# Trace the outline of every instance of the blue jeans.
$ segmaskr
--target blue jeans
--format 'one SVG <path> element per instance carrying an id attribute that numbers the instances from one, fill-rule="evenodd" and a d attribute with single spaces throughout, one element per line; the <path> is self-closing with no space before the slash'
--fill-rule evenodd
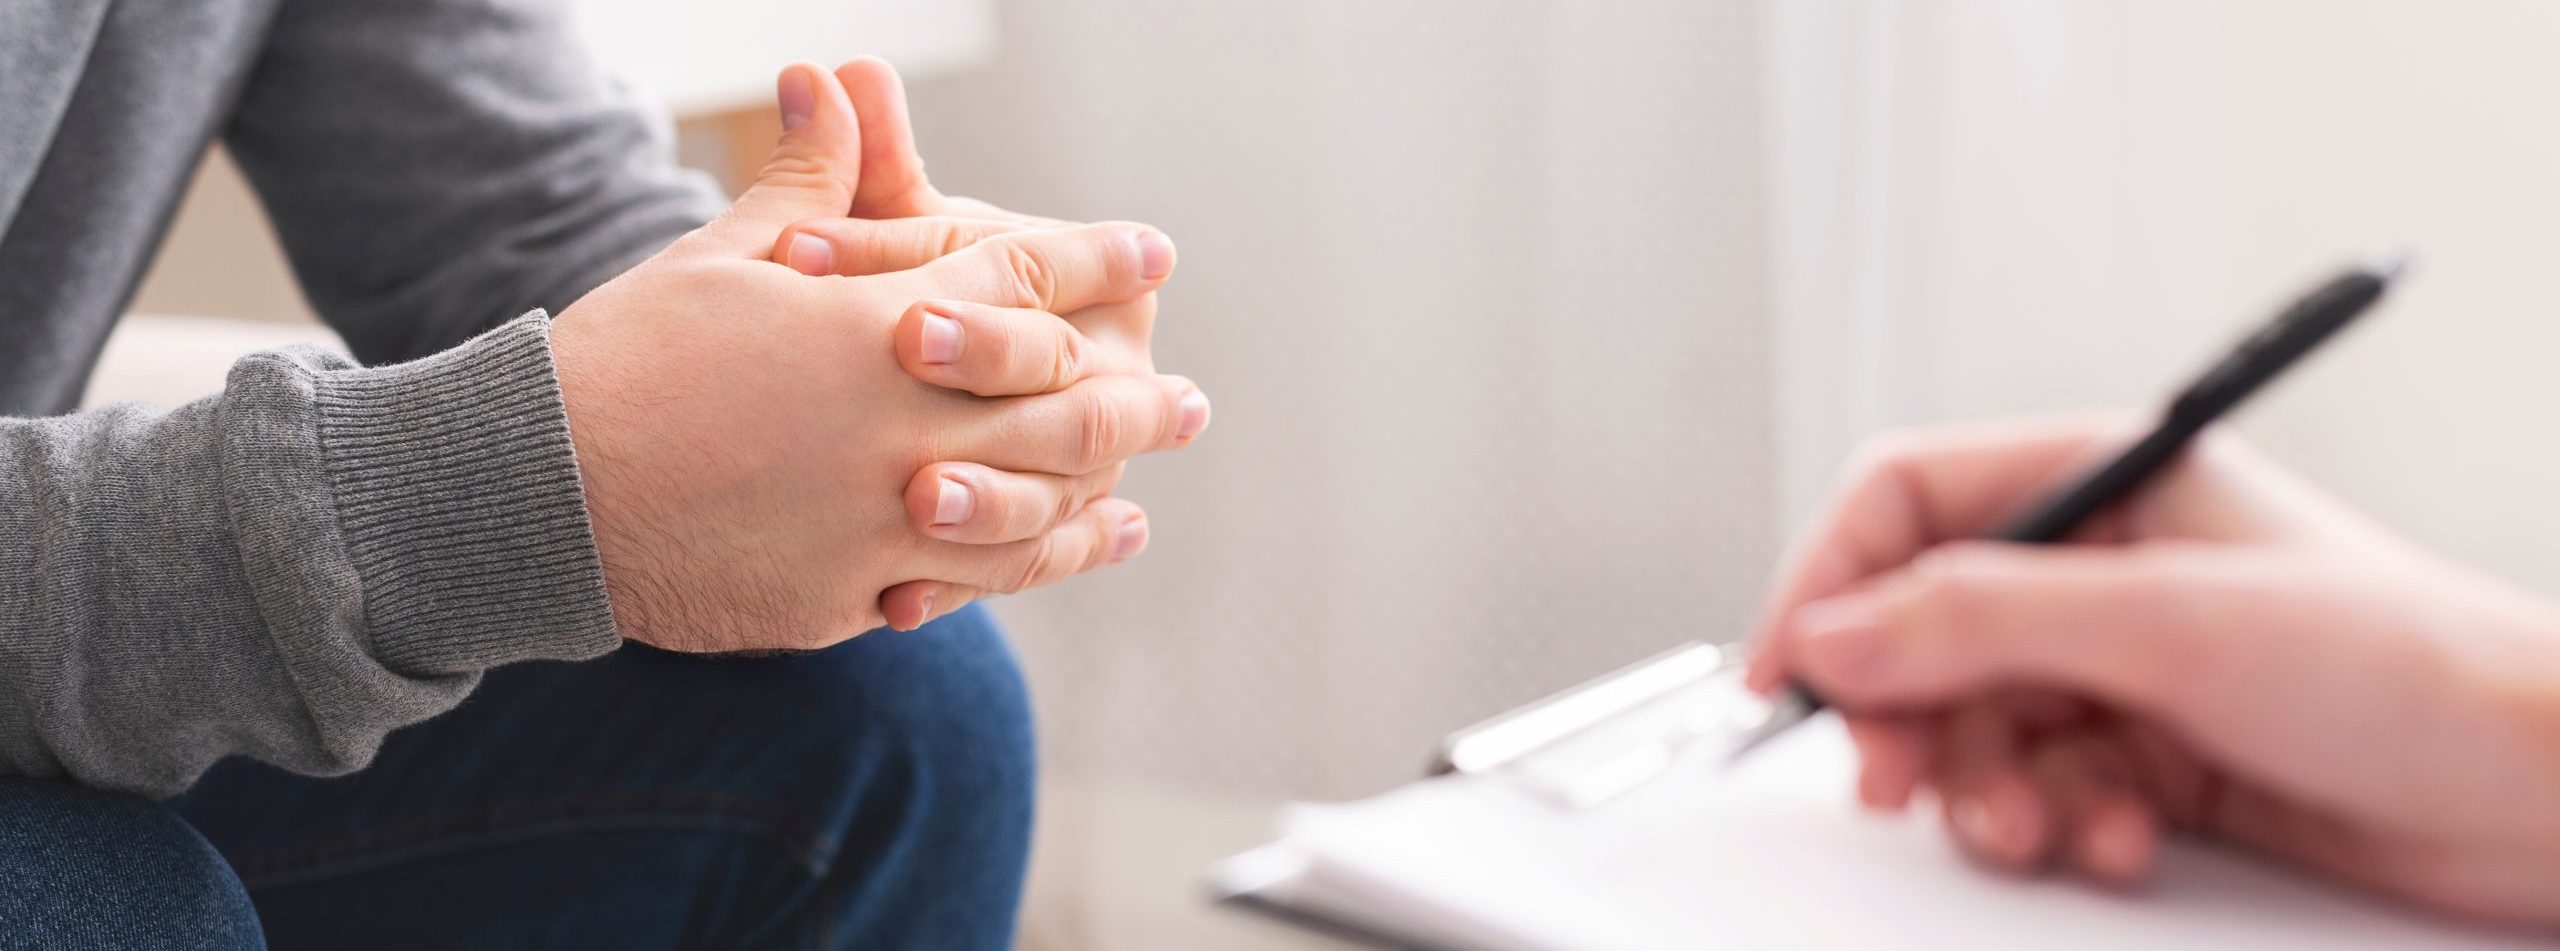
<path id="1" fill-rule="evenodd" d="M 493 671 L 468 701 L 440 718 L 394 733 L 367 770 L 334 780 L 299 777 L 243 760 L 226 761 L 165 809 L 128 797 L 22 780 L 0 785 L 0 949 L 20 947 L 26 921 L 81 940 L 37 940 L 25 947 L 251 947 L 302 948 L 1005 948 L 1010 943 L 1029 840 L 1034 772 L 1030 718 L 1021 676 L 992 621 L 973 608 L 909 634 L 878 631 L 812 656 L 751 660 L 691 658 L 634 646 L 587 664 L 525 664 Z"/>

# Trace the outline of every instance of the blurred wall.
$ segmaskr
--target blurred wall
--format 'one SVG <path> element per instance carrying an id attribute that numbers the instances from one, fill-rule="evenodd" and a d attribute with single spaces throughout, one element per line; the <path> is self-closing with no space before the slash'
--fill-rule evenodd
<path id="1" fill-rule="evenodd" d="M 1785 240 L 1776 287 L 1787 495 L 1797 513 L 1858 432 L 1897 422 L 2083 406 L 2150 407 L 2170 385 L 2306 284 L 2370 247 L 2414 247 L 2418 270 L 2386 308 L 2246 411 L 2240 426 L 2266 448 L 2417 538 L 2512 578 L 2560 595 L 2559 449 L 2545 435 L 2560 429 L 2560 323 L 2551 318 L 2560 294 L 2560 164 L 2560 6 L 2529 0 L 2256 0 L 2250 1 L 1963 0 L 1936 5 L 1860 0 L 1773 3 L 1774 217 Z"/>
<path id="2" fill-rule="evenodd" d="M 920 85 L 915 109 L 937 182 L 1011 206 L 1080 218 L 1143 218 L 1173 233 L 1183 252 L 1159 325 L 1159 364 L 1197 377 L 1217 401 L 1216 428 L 1199 449 L 1134 468 L 1127 493 L 1155 510 L 1159 534 L 1149 557 L 1127 570 L 1018 604 L 1026 649 L 1080 669 L 1047 686 L 1077 696 L 1076 718 L 1116 705 L 1128 714 L 1092 755 L 1209 781 L 1287 778 L 1290 791 L 1348 793 L 1407 775 L 1445 727 L 1681 639 L 1724 633 L 1767 548 L 1753 22 L 1746 4 L 1630 4 L 1611 16 L 1552 2 L 1236 5 L 1109 0 L 1070 7 L 1024 2 L 1006 10 L 1003 62 L 982 74 Z"/>
<path id="3" fill-rule="evenodd" d="M 1240 4 L 1121 0 L 1024 2 L 1001 9 L 1001 53 L 990 69 L 914 85 L 915 117 L 936 182 L 950 190 L 1063 217 L 1143 219 L 1167 229 L 1182 249 L 1157 336 L 1160 366 L 1196 377 L 1216 401 L 1215 426 L 1194 450 L 1134 466 L 1124 491 L 1153 512 L 1155 537 L 1146 556 L 1088 580 L 1004 603 L 1040 700 L 1050 787 L 1033 942 L 1108 947 L 1210 946 L 1214 939 L 1143 921 L 1119 899 L 1194 905 L 1201 862 L 1263 833 L 1280 798 L 1361 795 L 1414 776 L 1443 732 L 1689 638 L 1731 639 L 1750 605 L 1772 547 L 1757 3 L 1571 3 L 1518 0 Z"/>

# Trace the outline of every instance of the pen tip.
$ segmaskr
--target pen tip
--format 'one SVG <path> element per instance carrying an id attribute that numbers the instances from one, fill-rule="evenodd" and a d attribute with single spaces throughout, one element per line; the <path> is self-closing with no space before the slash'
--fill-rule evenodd
<path id="1" fill-rule="evenodd" d="M 1787 717 L 1774 715 L 1757 724 L 1742 734 L 1724 758 L 1723 765 L 1729 769 L 1739 763 L 1750 754 L 1790 728 L 1796 721 Z"/>
<path id="2" fill-rule="evenodd" d="M 2406 272 L 2413 258 L 2413 253 L 2404 247 L 2375 254 L 2366 265 L 2367 271 L 2381 281 L 2388 282 L 2396 280 Z"/>

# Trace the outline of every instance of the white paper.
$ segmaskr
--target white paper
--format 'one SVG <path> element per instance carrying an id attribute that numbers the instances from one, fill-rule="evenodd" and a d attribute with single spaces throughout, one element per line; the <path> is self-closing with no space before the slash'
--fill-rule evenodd
<path id="1" fill-rule="evenodd" d="M 1852 755 L 1836 722 L 1824 717 L 1726 772 L 1713 756 L 1690 756 L 1664 778 L 1589 811 L 1570 813 L 1498 779 L 1456 778 L 1424 782 L 1354 804 L 1293 807 L 1284 838 L 1310 859 L 1310 886 L 1437 934 L 1465 933 L 1471 945 L 1505 949 L 1884 948 L 2046 951 L 2056 948 L 2459 950 L 2545 948 L 2521 935 L 2448 923 L 2215 849 L 2173 844 L 2150 888 L 2128 896 L 2064 880 L 2017 881 L 1966 865 L 1930 820 L 1869 816 L 1850 802 Z"/>

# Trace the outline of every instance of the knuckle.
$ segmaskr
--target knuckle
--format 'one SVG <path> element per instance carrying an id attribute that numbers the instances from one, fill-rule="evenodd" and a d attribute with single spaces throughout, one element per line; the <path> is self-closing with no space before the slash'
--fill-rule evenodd
<path id="1" fill-rule="evenodd" d="M 935 257 L 946 256 L 960 251 L 976 243 L 987 235 L 983 230 L 971 227 L 966 222 L 946 220 L 939 223 L 935 236 L 940 245 Z"/>
<path id="2" fill-rule="evenodd" d="M 882 269 L 882 263 L 902 261 L 907 258 L 910 250 L 905 236 L 886 229 L 874 228 L 840 230 L 830 229 L 827 233 L 838 245 L 840 253 L 840 267 L 850 266 L 862 271 L 876 271 Z"/>
<path id="3" fill-rule="evenodd" d="M 824 189 L 830 196 L 841 197 L 843 207 L 850 210 L 852 194 L 835 173 L 833 163 L 825 157 L 795 150 L 787 149 L 776 154 L 766 162 L 755 179 L 760 184 L 785 184 L 795 187 Z"/>
<path id="4" fill-rule="evenodd" d="M 1957 633 L 1982 630 L 1991 619 L 1993 589 L 1989 562 L 1993 554 L 1976 544 L 1954 543 L 1925 552 L 1911 563 L 1909 596 L 1904 599 L 1903 623 L 1924 633 Z"/>
<path id="5" fill-rule="evenodd" d="M 1079 473 L 1104 466 L 1115 457 L 1117 447 L 1125 440 L 1129 422 L 1121 405 L 1101 390 L 1081 394 L 1074 402 L 1076 421 L 1070 428 L 1072 443 L 1068 448 L 1068 461 Z"/>
<path id="6" fill-rule="evenodd" d="M 1899 472 L 1913 460 L 1922 455 L 1925 438 L 1917 433 L 1905 430 L 1894 430 L 1865 437 L 1853 452 L 1848 470 L 1851 474 L 1851 485 L 1864 485 L 1897 478 Z"/>
<path id="7" fill-rule="evenodd" d="M 1013 307 L 1042 308 L 1054 298 L 1058 277 L 1053 263 L 1035 246 L 1023 240 L 999 240 L 986 242 L 1000 258 Z"/>
<path id="8" fill-rule="evenodd" d="M 1142 261 L 1137 233 L 1146 227 L 1126 222 L 1104 222 L 1085 228 L 1084 233 L 1102 275 L 1114 288 L 1130 288 L 1141 281 Z"/>
<path id="9" fill-rule="evenodd" d="M 1055 344 L 1051 350 L 1044 389 L 1050 391 L 1063 389 L 1080 379 L 1089 358 L 1086 342 L 1080 334 L 1062 320 L 1052 321 Z"/>
<path id="10" fill-rule="evenodd" d="M 1011 320 L 993 319 L 971 322 L 972 342 L 971 350 L 984 353 L 985 365 L 972 368 L 972 375 L 983 378 L 979 381 L 987 390 L 980 395 L 995 395 L 994 385 L 1001 381 L 1011 381 L 1023 376 L 1026 364 L 1036 366 L 1041 359 L 1038 355 L 1028 352 L 1031 348 Z"/>
<path id="11" fill-rule="evenodd" d="M 1085 501 L 1075 493 L 1067 491 L 1058 491 L 1050 506 L 1049 519 L 1044 529 L 1065 525 L 1084 507 Z"/>
<path id="12" fill-rule="evenodd" d="M 793 179 L 826 175 L 829 170 L 827 163 L 815 156 L 802 152 L 786 149 L 772 156 L 760 170 L 763 178 Z"/>
<path id="13" fill-rule="evenodd" d="M 881 245 L 877 260 L 905 263 L 912 262 L 928 262 L 944 255 L 943 242 L 928 229 L 901 229 L 892 231 L 885 229 L 872 232 L 874 243 Z"/>
<path id="14" fill-rule="evenodd" d="M 1054 537 L 1044 537 L 1028 548 L 1030 553 L 1017 568 L 1000 590 L 1011 595 L 1040 586 L 1041 582 L 1055 567 L 1057 556 L 1057 548 Z"/>
<path id="15" fill-rule="evenodd" d="M 1092 571 L 1110 563 L 1118 533 L 1128 516 L 1120 514 L 1123 506 L 1119 504 L 1106 504 L 1091 509 L 1082 519 L 1077 531 L 1085 543 L 1075 563 L 1068 567 L 1068 574 L 1079 574 Z"/>

